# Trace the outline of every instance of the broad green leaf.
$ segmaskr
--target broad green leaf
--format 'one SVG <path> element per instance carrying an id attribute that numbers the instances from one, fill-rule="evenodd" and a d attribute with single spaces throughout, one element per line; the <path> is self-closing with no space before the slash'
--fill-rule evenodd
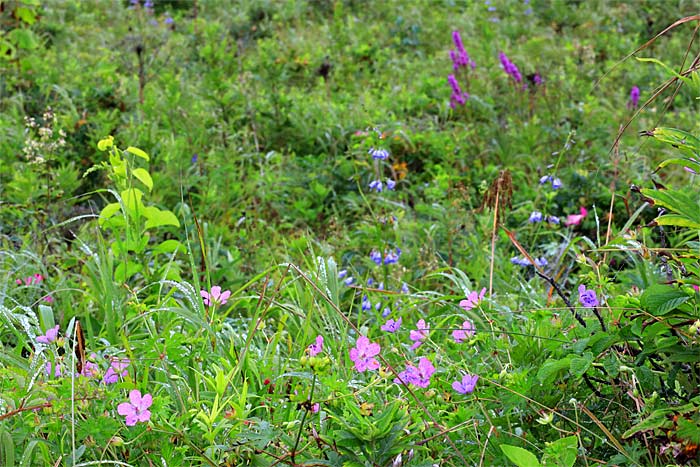
<path id="1" fill-rule="evenodd" d="M 142 168 L 137 168 L 132 171 L 133 175 L 145 185 L 146 185 L 149 191 L 151 191 L 153 187 L 153 181 L 148 171 Z"/>
<path id="2" fill-rule="evenodd" d="M 571 359 L 570 368 L 571 373 L 580 378 L 589 368 L 593 361 L 593 355 L 591 352 L 587 352 L 581 357 L 574 357 Z"/>
<path id="3" fill-rule="evenodd" d="M 18 48 L 28 50 L 32 50 L 38 47 L 38 42 L 35 35 L 30 29 L 18 28 L 19 29 L 14 29 L 7 34 L 7 36 Z"/>
<path id="4" fill-rule="evenodd" d="M 676 214 L 664 214 L 655 219 L 656 223 L 659 225 L 684 227 L 694 229 L 700 229 L 700 223 L 688 218 L 687 216 Z"/>
<path id="5" fill-rule="evenodd" d="M 572 467 L 577 459 L 578 440 L 576 436 L 569 436 L 550 443 L 546 443 L 542 460 L 543 467 L 544 466 Z"/>
<path id="6" fill-rule="evenodd" d="M 129 146 L 126 150 L 128 152 L 138 157 L 140 157 L 146 160 L 147 162 L 149 159 L 149 157 L 146 152 L 138 148 Z"/>
<path id="7" fill-rule="evenodd" d="M 126 208 L 132 215 L 136 215 L 138 213 L 144 213 L 145 207 L 142 202 L 143 195 L 142 191 L 136 188 L 131 188 L 121 192 L 120 195 L 124 204 Z"/>
<path id="8" fill-rule="evenodd" d="M 120 211 L 120 203 L 110 203 L 105 206 L 100 213 L 98 223 L 102 227 L 104 223 L 118 212 Z"/>
<path id="9" fill-rule="evenodd" d="M 662 168 L 672 164 L 690 168 L 697 173 L 700 173 L 700 163 L 694 159 L 688 158 L 671 158 L 663 161 L 657 167 L 657 171 Z"/>
<path id="10" fill-rule="evenodd" d="M 3 461 L 2 465 L 9 466 L 15 466 L 14 443 L 12 437 L 10 433 L 4 429 L 0 432 L 0 461 Z"/>
<path id="11" fill-rule="evenodd" d="M 696 200 L 692 198 L 685 192 L 671 189 L 663 190 L 649 189 L 641 189 L 641 193 L 652 200 L 657 205 L 666 208 L 673 213 L 680 215 L 697 224 L 700 224 L 700 205 Z"/>
<path id="12" fill-rule="evenodd" d="M 640 302 L 643 309 L 655 316 L 662 316 L 677 308 L 691 297 L 683 291 L 673 286 L 658 284 L 654 284 L 646 289 L 640 298 Z"/>
<path id="13" fill-rule="evenodd" d="M 152 206 L 150 206 L 144 210 L 144 215 L 147 219 L 145 225 L 145 229 L 168 225 L 179 227 L 180 226 L 179 221 L 175 215 L 171 211 L 165 210 L 161 210 Z"/>
<path id="14" fill-rule="evenodd" d="M 32 9 L 25 7 L 17 7 L 14 11 L 15 16 L 25 23 L 32 26 L 36 21 L 36 13 Z"/>
<path id="15" fill-rule="evenodd" d="M 668 416 L 674 412 L 674 408 L 665 408 L 667 409 L 662 409 L 652 412 L 650 416 L 631 428 L 622 435 L 623 440 L 641 432 L 652 430 L 659 428 L 669 428 L 673 423 Z"/>
<path id="16" fill-rule="evenodd" d="M 166 240 L 162 242 L 158 245 L 153 248 L 153 251 L 157 253 L 171 253 L 177 250 L 177 251 L 181 252 L 185 252 L 186 250 L 185 246 L 180 242 L 176 240 L 172 239 L 170 240 Z"/>
<path id="17" fill-rule="evenodd" d="M 537 374 L 537 378 L 544 386 L 552 383 L 559 373 L 570 368 L 571 362 L 571 358 L 568 357 L 560 360 L 548 360 L 542 365 Z"/>
<path id="18" fill-rule="evenodd" d="M 140 264 L 129 261 L 125 262 L 127 263 L 121 262 L 115 269 L 114 276 L 116 281 L 121 282 L 125 282 L 131 277 L 142 270 L 143 266 Z"/>
<path id="19" fill-rule="evenodd" d="M 527 450 L 519 447 L 505 444 L 501 444 L 500 447 L 503 452 L 508 458 L 511 461 L 519 467 L 540 467 L 541 465 L 536 456 Z"/>
<path id="20" fill-rule="evenodd" d="M 110 135 L 110 136 L 104 138 L 98 142 L 97 146 L 100 151 L 104 151 L 113 147 L 114 143 L 114 137 Z"/>

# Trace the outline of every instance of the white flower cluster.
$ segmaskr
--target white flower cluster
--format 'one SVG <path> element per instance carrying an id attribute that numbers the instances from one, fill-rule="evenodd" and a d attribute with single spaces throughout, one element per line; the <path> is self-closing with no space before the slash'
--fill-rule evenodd
<path id="1" fill-rule="evenodd" d="M 55 114 L 49 106 L 43 114 L 41 124 L 35 118 L 25 116 L 24 120 L 25 124 L 25 139 L 23 149 L 24 157 L 32 164 L 42 164 L 56 152 L 60 148 L 64 147 L 66 143 L 65 139 L 66 135 L 65 130 L 59 129 L 56 133 L 54 130 L 57 126 L 57 119 Z"/>

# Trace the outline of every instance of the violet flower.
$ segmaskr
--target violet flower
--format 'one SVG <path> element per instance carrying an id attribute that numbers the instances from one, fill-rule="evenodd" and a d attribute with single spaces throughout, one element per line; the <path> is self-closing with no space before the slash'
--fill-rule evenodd
<path id="1" fill-rule="evenodd" d="M 595 291 L 590 289 L 586 289 L 585 285 L 581 284 L 578 289 L 579 295 L 579 300 L 583 307 L 588 308 L 594 308 L 599 305 L 599 302 Z"/>
<path id="2" fill-rule="evenodd" d="M 127 426 L 134 426 L 138 422 L 146 422 L 150 420 L 151 412 L 148 410 L 152 404 L 152 398 L 151 394 L 142 395 L 140 391 L 136 389 L 129 392 L 129 402 L 125 402 L 118 405 L 117 412 L 121 415 L 126 417 L 125 422 Z"/>
<path id="3" fill-rule="evenodd" d="M 319 335 L 316 339 L 314 344 L 312 344 L 307 347 L 307 351 L 309 355 L 309 356 L 314 357 L 323 351 L 323 346 L 324 340 L 323 336 Z"/>
<path id="4" fill-rule="evenodd" d="M 203 298 L 204 304 L 208 306 L 223 305 L 227 303 L 227 301 L 231 294 L 231 291 L 229 290 L 222 292 L 220 286 L 213 286 L 210 293 L 205 290 L 201 290 L 200 294 Z"/>
<path id="5" fill-rule="evenodd" d="M 638 86 L 633 86 L 630 91 L 630 95 L 629 100 L 627 107 L 631 109 L 635 109 L 638 107 L 640 96 L 640 90 Z"/>
<path id="6" fill-rule="evenodd" d="M 400 317 L 399 316 L 398 320 L 389 319 L 385 324 L 380 327 L 381 330 L 386 332 L 393 333 L 397 331 L 399 329 L 402 322 L 402 318 Z"/>
<path id="7" fill-rule="evenodd" d="M 410 340 L 414 341 L 413 345 L 411 346 L 411 350 L 414 350 L 421 346 L 428 337 L 430 329 L 430 325 L 426 323 L 424 319 L 420 319 L 417 324 L 417 330 L 410 330 L 409 336 Z"/>
<path id="8" fill-rule="evenodd" d="M 456 381 L 452 383 L 452 388 L 457 392 L 461 394 L 465 394 L 473 392 L 479 377 L 478 375 L 468 375 L 464 375 L 461 381 Z"/>
<path id="9" fill-rule="evenodd" d="M 478 295 L 476 291 L 469 292 L 471 293 L 465 299 L 460 301 L 459 306 L 463 308 L 466 312 L 476 307 L 479 303 L 484 297 L 486 292 L 486 288 L 484 286 Z"/>
<path id="10" fill-rule="evenodd" d="M 456 343 L 460 343 L 466 340 L 471 337 L 475 335 L 475 330 L 473 324 L 468 320 L 463 322 L 462 327 L 463 328 L 453 331 L 452 335 Z"/>
<path id="11" fill-rule="evenodd" d="M 45 335 L 38 336 L 36 339 L 38 343 L 48 344 L 56 340 L 58 336 L 59 325 L 57 325 L 52 328 L 47 330 Z"/>
<path id="12" fill-rule="evenodd" d="M 430 383 L 430 379 L 436 370 L 431 361 L 426 358 L 421 358 L 417 367 L 409 364 L 405 370 L 398 374 L 399 378 L 394 379 L 395 384 L 401 384 L 401 382 L 423 388 L 427 388 Z"/>
<path id="13" fill-rule="evenodd" d="M 355 369 L 359 372 L 363 372 L 367 370 L 375 370 L 380 367 L 379 363 L 375 357 L 380 351 L 380 345 L 377 343 L 371 343 L 369 339 L 365 336 L 360 336 L 356 342 L 356 347 L 350 349 L 349 355 L 350 360 L 354 362 Z"/>

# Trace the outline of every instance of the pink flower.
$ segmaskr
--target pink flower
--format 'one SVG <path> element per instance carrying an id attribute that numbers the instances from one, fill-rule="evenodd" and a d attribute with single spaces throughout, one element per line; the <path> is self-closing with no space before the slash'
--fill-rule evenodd
<path id="1" fill-rule="evenodd" d="M 470 375 L 468 374 L 463 376 L 462 381 L 456 381 L 452 383 L 452 388 L 457 392 L 461 394 L 465 394 L 473 392 L 479 377 L 478 375 Z"/>
<path id="2" fill-rule="evenodd" d="M 47 330 L 45 335 L 41 335 L 36 338 L 37 342 L 41 343 L 48 344 L 55 341 L 56 340 L 58 335 L 59 325 L 56 325 L 56 326 L 52 328 Z"/>
<path id="3" fill-rule="evenodd" d="M 316 339 L 315 343 L 308 346 L 307 349 L 309 356 L 313 357 L 319 354 L 323 349 L 323 343 L 324 341 L 323 336 L 319 335 Z"/>
<path id="4" fill-rule="evenodd" d="M 27 277 L 22 280 L 18 279 L 15 281 L 17 285 L 21 285 L 23 284 L 29 286 L 27 285 L 37 284 L 41 283 L 44 279 L 42 275 L 38 273 L 35 274 Z"/>
<path id="5" fill-rule="evenodd" d="M 475 335 L 475 330 L 473 324 L 469 321 L 464 321 L 461 329 L 453 331 L 452 335 L 456 343 L 460 343 Z"/>
<path id="6" fill-rule="evenodd" d="M 422 319 L 418 321 L 416 330 L 411 330 L 409 334 L 409 338 L 414 342 L 410 349 L 414 350 L 421 346 L 427 338 L 429 334 L 430 328 L 429 324 L 426 324 L 424 320 Z"/>
<path id="7" fill-rule="evenodd" d="M 426 358 L 421 358 L 417 367 L 409 364 L 404 372 L 399 373 L 399 377 L 394 380 L 395 383 L 400 384 L 403 380 L 403 383 L 410 384 L 423 388 L 427 388 L 430 382 L 430 378 L 435 371 L 435 368 L 430 360 Z"/>
<path id="8" fill-rule="evenodd" d="M 204 304 L 208 306 L 223 305 L 227 303 L 227 301 L 231 294 L 230 290 L 228 290 L 221 292 L 221 286 L 213 286 L 210 293 L 202 289 L 200 293 L 203 298 Z"/>
<path id="9" fill-rule="evenodd" d="M 379 363 L 375 357 L 380 351 L 380 345 L 377 343 L 371 343 L 369 339 L 365 336 L 360 336 L 357 340 L 356 347 L 350 349 L 350 360 L 355 363 L 355 369 L 359 372 L 363 372 L 367 370 L 375 370 L 379 368 Z"/>
<path id="10" fill-rule="evenodd" d="M 54 301 L 54 299 L 51 295 L 47 295 L 42 298 L 45 302 L 49 303 L 53 303 Z"/>
<path id="11" fill-rule="evenodd" d="M 125 402 L 118 405 L 117 412 L 121 415 L 126 417 L 125 422 L 127 426 L 133 426 L 138 422 L 146 422 L 150 420 L 151 413 L 148 409 L 152 404 L 152 397 L 149 393 L 142 396 L 140 391 L 136 389 L 129 392 L 129 402 Z"/>
<path id="12" fill-rule="evenodd" d="M 111 363 L 103 378 L 103 382 L 106 384 L 112 384 L 118 382 L 119 378 L 123 378 L 127 376 L 128 372 L 126 369 L 130 363 L 130 360 L 126 358 L 115 358 Z"/>
<path id="13" fill-rule="evenodd" d="M 567 226 L 577 225 L 580 224 L 583 219 L 587 216 L 587 212 L 586 208 L 582 206 L 580 209 L 580 214 L 576 214 L 568 215 L 566 219 L 565 224 Z"/>
<path id="14" fill-rule="evenodd" d="M 476 307 L 483 298 L 487 289 L 483 287 L 481 291 L 478 295 L 476 291 L 472 291 L 465 300 L 460 301 L 459 305 L 466 311 L 468 311 Z"/>
<path id="15" fill-rule="evenodd" d="M 53 375 L 54 373 L 54 377 L 58 378 L 61 377 L 61 370 L 60 366 L 57 362 L 55 365 Z M 47 376 L 51 376 L 52 372 L 52 363 L 47 361 L 45 369 Z"/>
<path id="16" fill-rule="evenodd" d="M 314 413 L 318 413 L 320 409 L 320 403 L 314 403 L 311 408 L 311 412 Z"/>

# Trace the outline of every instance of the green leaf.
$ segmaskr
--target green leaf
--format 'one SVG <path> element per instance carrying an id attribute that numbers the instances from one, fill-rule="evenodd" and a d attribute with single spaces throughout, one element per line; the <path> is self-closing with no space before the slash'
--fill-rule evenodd
<path id="1" fill-rule="evenodd" d="M 120 263 L 115 269 L 114 276 L 116 281 L 121 282 L 125 282 L 131 277 L 142 270 L 143 266 L 140 264 L 129 261 L 125 263 Z"/>
<path id="2" fill-rule="evenodd" d="M 640 298 L 640 302 L 643 309 L 655 316 L 662 316 L 677 308 L 691 297 L 683 291 L 673 286 L 658 284 L 654 284 L 646 289 Z"/>
<path id="3" fill-rule="evenodd" d="M 171 253 L 177 250 L 177 251 L 181 252 L 185 252 L 186 250 L 185 246 L 180 242 L 176 240 L 172 239 L 170 240 L 166 240 L 161 243 L 153 248 L 153 251 L 157 253 Z"/>
<path id="4" fill-rule="evenodd" d="M 12 437 L 10 433 L 4 429 L 0 432 L 0 461 L 3 461 L 2 465 L 9 466 L 15 466 L 14 443 Z"/>
<path id="5" fill-rule="evenodd" d="M 32 9 L 25 7 L 17 7 L 14 11 L 15 16 L 25 23 L 31 25 L 35 23 L 37 18 L 36 13 Z"/>
<path id="6" fill-rule="evenodd" d="M 149 157 L 146 152 L 138 148 L 129 146 L 126 150 L 128 152 L 138 157 L 140 157 L 146 160 L 147 161 L 149 161 Z"/>
<path id="7" fill-rule="evenodd" d="M 545 466 L 555 465 L 559 467 L 572 467 L 577 459 L 578 440 L 576 436 L 569 436 L 550 443 L 546 443 L 546 445 L 542 459 L 542 464 Z"/>
<path id="8" fill-rule="evenodd" d="M 655 219 L 655 220 L 658 225 L 667 226 L 673 226 L 684 227 L 694 229 L 700 229 L 700 223 L 690 219 L 686 216 L 678 214 L 664 214 Z"/>
<path id="9" fill-rule="evenodd" d="M 11 31 L 6 35 L 18 48 L 28 50 L 32 50 L 38 47 L 38 42 L 35 35 L 31 30 L 22 28 L 18 28 Z"/>
<path id="10" fill-rule="evenodd" d="M 551 384 L 560 372 L 569 369 L 571 364 L 571 358 L 567 357 L 559 360 L 548 360 L 542 365 L 537 374 L 537 378 L 541 384 L 546 385 Z"/>
<path id="11" fill-rule="evenodd" d="M 144 209 L 144 215 L 147 219 L 145 225 L 145 229 L 168 225 L 179 227 L 180 226 L 179 221 L 175 215 L 171 211 L 165 210 L 161 210 L 152 206 L 150 206 Z"/>
<path id="12" fill-rule="evenodd" d="M 133 215 L 135 215 L 140 212 L 143 213 L 145 209 L 145 207 L 142 202 L 143 195 L 142 191 L 136 188 L 131 188 L 126 190 L 122 191 L 120 195 L 125 206 L 128 211 Z"/>
<path id="13" fill-rule="evenodd" d="M 519 467 L 540 467 L 541 465 L 536 456 L 525 449 L 515 446 L 505 444 L 501 444 L 500 447 L 503 452 L 508 458 L 508 459 Z"/>
<path id="14" fill-rule="evenodd" d="M 672 426 L 672 422 L 668 416 L 674 412 L 674 408 L 667 408 L 654 411 L 652 414 L 641 422 L 631 428 L 622 435 L 622 439 L 626 439 L 638 433 L 653 430 L 659 428 L 667 428 Z"/>
<path id="15" fill-rule="evenodd" d="M 133 175 L 139 180 L 147 187 L 150 192 L 153 187 L 153 181 L 148 171 L 142 168 L 137 168 L 132 171 Z"/>
<path id="16" fill-rule="evenodd" d="M 99 215 L 98 224 L 102 227 L 104 223 L 118 212 L 119 212 L 121 207 L 119 203 L 110 203 L 103 208 Z"/>
<path id="17" fill-rule="evenodd" d="M 587 352 L 581 357 L 575 357 L 571 359 L 570 368 L 571 373 L 580 378 L 589 368 L 593 361 L 593 355 L 591 352 Z"/>

